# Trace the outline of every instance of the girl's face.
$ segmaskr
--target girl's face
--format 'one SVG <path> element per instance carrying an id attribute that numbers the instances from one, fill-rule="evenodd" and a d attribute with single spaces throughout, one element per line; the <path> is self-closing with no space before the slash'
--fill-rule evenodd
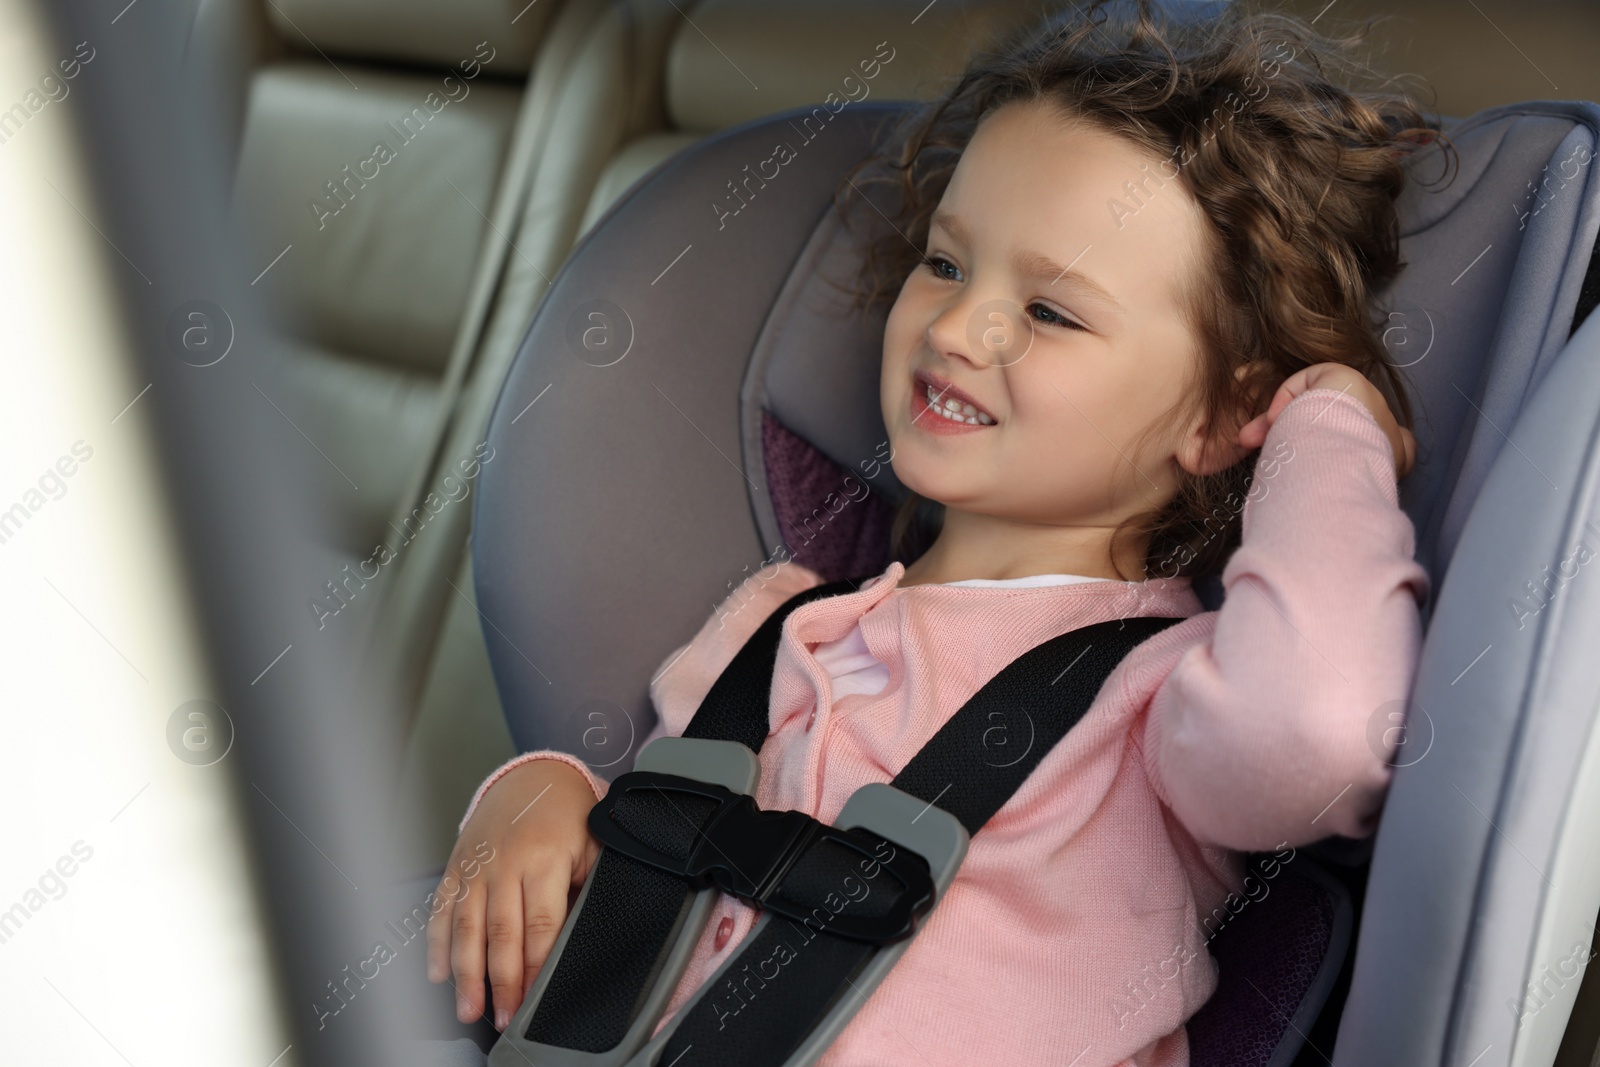
<path id="1" fill-rule="evenodd" d="M 1166 420 L 1141 450 L 1134 440 L 1179 404 L 1196 368 L 1200 348 L 1181 311 L 1181 300 L 1201 255 L 1205 216 L 1163 163 L 1116 135 L 1064 119 L 1040 103 L 1007 104 L 981 122 L 957 166 L 932 222 L 924 263 L 910 274 L 887 318 L 879 393 L 897 475 L 906 486 L 948 508 L 1031 525 L 1113 527 L 1126 516 L 1165 503 L 1176 490 L 1179 464 L 1195 472 L 1205 468 L 1201 420 Z M 953 422 L 928 406 L 929 389 L 942 407 L 954 400 L 965 421 Z"/>

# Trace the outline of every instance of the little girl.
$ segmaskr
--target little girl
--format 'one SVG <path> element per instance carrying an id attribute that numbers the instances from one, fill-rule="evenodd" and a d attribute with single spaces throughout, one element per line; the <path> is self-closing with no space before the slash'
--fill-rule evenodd
<path id="1" fill-rule="evenodd" d="M 921 500 L 943 506 L 932 546 L 849 592 L 800 606 L 781 629 L 757 801 L 763 809 L 798 809 L 830 824 L 858 786 L 889 780 L 977 690 L 1019 655 L 1056 635 L 1122 616 L 1182 617 L 1127 655 L 1079 722 L 972 841 L 964 864 L 906 953 L 822 1058 L 829 1065 L 1071 1064 L 1075 1067 L 1183 1067 L 1190 1059 L 1184 1024 L 1216 989 L 1207 920 L 1243 882 L 1242 853 L 1371 834 L 1391 773 L 1392 733 L 1369 728 L 1409 692 L 1421 640 L 1419 609 L 1430 590 L 1396 488 L 1415 458 L 1408 401 L 1375 331 L 1375 295 L 1399 270 L 1395 201 L 1406 151 L 1434 137 L 1405 97 L 1359 95 L 1325 80 L 1335 44 L 1286 16 L 1226 14 L 1197 32 L 1158 27 L 1141 3 L 1136 23 L 1117 31 L 1096 5 L 1087 23 L 1055 21 L 1001 55 L 982 57 L 943 99 L 920 111 L 879 168 L 896 184 L 904 209 L 866 263 L 866 297 L 893 296 L 883 339 L 880 401 L 897 477 Z M 501 858 L 429 925 L 429 977 L 454 981 L 463 1022 L 486 1011 L 485 970 L 502 1030 L 536 976 L 598 851 L 584 820 L 607 786 L 570 754 L 525 753 L 489 776 L 467 812 L 457 852 L 487 841 Z M 823 578 L 793 561 L 734 597 L 664 663 L 651 689 L 661 734 L 679 735 L 722 670 L 773 609 Z M 724 895 L 667 1010 L 674 1013 L 750 931 L 758 912 Z M 1204 611 L 1191 580 L 1223 565 L 1224 607 Z"/>

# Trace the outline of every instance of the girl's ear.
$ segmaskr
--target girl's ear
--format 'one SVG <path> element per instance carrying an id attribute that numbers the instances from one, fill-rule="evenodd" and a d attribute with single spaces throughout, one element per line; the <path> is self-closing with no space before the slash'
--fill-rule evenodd
<path id="1" fill-rule="evenodd" d="M 1238 430 L 1255 416 L 1254 407 L 1258 399 L 1247 391 L 1239 400 L 1238 408 L 1231 419 L 1224 418 L 1214 425 L 1204 411 L 1197 413 L 1187 428 L 1175 456 L 1183 470 L 1198 476 L 1211 475 L 1227 469 L 1242 460 L 1251 450 L 1238 443 Z M 1265 360 L 1250 364 L 1243 364 L 1235 369 L 1235 380 L 1242 380 L 1254 370 L 1264 366 Z"/>

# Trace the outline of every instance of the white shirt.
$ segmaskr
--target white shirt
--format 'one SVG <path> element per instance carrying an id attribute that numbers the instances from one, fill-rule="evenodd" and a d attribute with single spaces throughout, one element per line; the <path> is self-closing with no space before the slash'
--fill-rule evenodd
<path id="1" fill-rule="evenodd" d="M 816 660 L 831 676 L 832 697 L 835 704 L 844 697 L 856 694 L 876 694 L 882 692 L 889 680 L 888 668 L 870 653 L 858 623 L 846 636 L 836 640 L 820 643 L 812 650 Z M 1104 580 L 1091 577 L 1063 574 L 1044 574 L 1004 580 L 972 579 L 939 584 L 954 586 L 1002 587 L 1027 587 L 1057 585 Z"/>

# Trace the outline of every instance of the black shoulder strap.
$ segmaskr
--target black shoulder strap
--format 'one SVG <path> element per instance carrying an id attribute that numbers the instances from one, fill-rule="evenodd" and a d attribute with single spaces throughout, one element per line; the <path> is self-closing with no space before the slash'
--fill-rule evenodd
<path id="1" fill-rule="evenodd" d="M 566 948 L 554 965 L 549 984 L 528 1025 L 525 1037 L 541 1044 L 599 1054 L 615 1048 L 629 1031 L 644 996 L 654 985 L 666 951 L 673 945 L 680 918 L 696 891 L 680 879 L 610 849 L 603 849 L 589 877 L 588 899 L 575 918 Z M 767 735 L 770 688 L 783 621 L 803 602 L 856 590 L 869 576 L 819 585 L 791 597 L 763 621 L 712 686 L 685 732 L 685 736 L 740 741 L 758 753 Z M 671 811 L 661 829 L 663 838 L 688 849 L 710 813 L 703 811 Z"/>
<path id="2" fill-rule="evenodd" d="M 1006 666 L 959 709 L 890 783 L 904 792 L 938 805 L 958 818 L 973 835 L 1004 805 L 1061 738 L 1082 718 L 1115 668 L 1136 645 L 1183 619 L 1167 617 L 1140 617 L 1107 621 L 1078 629 L 1045 641 Z"/>
<path id="3" fill-rule="evenodd" d="M 789 615 L 803 604 L 825 597 L 858 591 L 871 575 L 822 584 L 795 594 L 776 609 L 747 640 L 710 689 L 683 733 L 685 737 L 738 741 L 759 754 L 768 733 L 770 694 L 782 626 Z"/>
<path id="4" fill-rule="evenodd" d="M 1085 713 L 1109 675 L 1133 647 L 1181 618 L 1139 617 L 1097 623 L 1045 641 L 1006 666 L 963 706 L 891 782 L 893 786 L 955 814 L 973 834 L 1005 803 L 1049 751 Z M 683 736 L 739 741 L 758 753 L 767 736 L 772 678 L 783 624 L 792 611 L 815 599 L 857 591 L 871 575 L 822 584 L 795 595 L 778 607 L 751 636 L 712 687 L 686 729 Z"/>
<path id="5" fill-rule="evenodd" d="M 959 709 L 893 780 L 893 786 L 952 813 L 974 834 L 1004 805 L 1048 752 L 1083 717 L 1117 664 L 1139 643 L 1183 619 L 1167 617 L 1140 617 L 1093 624 L 1048 640 L 1006 666 Z M 878 949 L 876 945 L 834 937 L 816 937 L 802 925 L 774 914 L 764 928 L 746 941 L 725 974 L 743 976 L 776 958 L 785 960 L 782 995 L 761 996 L 746 983 L 724 990 L 708 990 L 690 1005 L 657 1059 L 660 1064 L 781 1067 L 840 998 L 854 996 L 851 980 Z M 764 728 L 768 717 L 763 703 L 760 722 Z"/>

